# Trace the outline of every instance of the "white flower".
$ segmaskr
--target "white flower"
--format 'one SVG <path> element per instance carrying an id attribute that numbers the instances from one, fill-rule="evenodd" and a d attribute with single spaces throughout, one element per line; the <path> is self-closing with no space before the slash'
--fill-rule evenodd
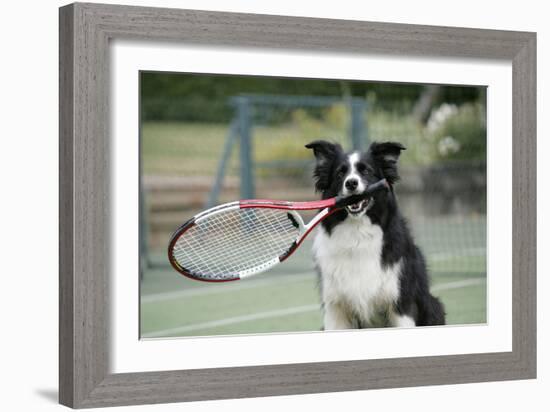
<path id="1" fill-rule="evenodd" d="M 439 108 L 432 110 L 429 118 L 427 124 L 427 128 L 429 132 L 433 132 L 440 128 L 447 120 L 458 112 L 458 109 L 456 105 L 452 104 L 443 103 Z"/>
<path id="2" fill-rule="evenodd" d="M 439 141 L 438 148 L 440 154 L 444 157 L 445 157 L 451 154 L 457 153 L 460 149 L 461 147 L 459 142 L 451 136 L 446 136 Z"/>

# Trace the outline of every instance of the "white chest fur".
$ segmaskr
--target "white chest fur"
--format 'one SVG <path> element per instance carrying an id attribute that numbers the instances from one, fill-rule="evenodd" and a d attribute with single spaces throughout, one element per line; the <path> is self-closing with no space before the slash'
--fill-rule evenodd
<path id="1" fill-rule="evenodd" d="M 321 226 L 318 230 L 314 241 L 313 250 L 316 261 L 321 273 L 323 288 L 322 287 L 324 305 L 337 305 L 358 316 L 366 323 L 371 323 L 379 313 L 388 311 L 399 296 L 399 277 L 401 270 L 401 261 L 388 267 L 383 267 L 381 263 L 381 256 L 383 241 L 383 233 L 380 227 L 372 224 L 368 217 L 364 216 L 357 219 L 349 218 L 334 227 L 330 236 Z"/>

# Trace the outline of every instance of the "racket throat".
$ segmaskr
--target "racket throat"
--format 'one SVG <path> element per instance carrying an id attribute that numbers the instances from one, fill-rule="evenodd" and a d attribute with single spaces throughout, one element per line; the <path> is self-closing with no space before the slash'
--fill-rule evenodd
<path id="1" fill-rule="evenodd" d="M 294 227 L 301 230 L 303 227 L 303 223 L 301 226 L 299 223 L 292 213 L 288 212 L 287 215 L 288 218 L 291 222 Z"/>
<path id="2" fill-rule="evenodd" d="M 296 250 L 300 243 L 297 239 L 296 241 L 294 241 L 286 252 L 279 256 L 279 262 L 283 262 L 285 260 Z"/>

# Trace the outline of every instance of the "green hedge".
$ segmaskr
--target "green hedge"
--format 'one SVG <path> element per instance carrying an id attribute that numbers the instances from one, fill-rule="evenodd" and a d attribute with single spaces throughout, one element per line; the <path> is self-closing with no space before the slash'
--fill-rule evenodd
<path id="1" fill-rule="evenodd" d="M 159 72 L 142 72 L 140 77 L 141 101 L 141 115 L 143 120 L 161 120 L 222 123 L 230 120 L 234 113 L 228 102 L 228 98 L 242 93 L 329 96 L 349 96 L 364 97 L 375 104 L 377 109 L 408 113 L 423 90 L 423 85 L 411 84 L 379 83 L 360 81 L 279 78 L 258 76 L 242 76 L 186 74 Z M 449 86 L 443 87 L 438 99 L 442 101 L 451 101 L 457 104 L 475 100 L 480 96 L 480 88 Z"/>

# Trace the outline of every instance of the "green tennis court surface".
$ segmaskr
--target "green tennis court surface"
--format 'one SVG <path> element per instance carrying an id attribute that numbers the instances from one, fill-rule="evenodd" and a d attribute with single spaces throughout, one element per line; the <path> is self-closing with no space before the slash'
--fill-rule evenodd
<path id="1" fill-rule="evenodd" d="M 214 284 L 195 281 L 183 277 L 167 266 L 158 265 L 144 272 L 141 287 L 141 334 L 142 338 L 221 335 L 273 332 L 312 331 L 319 330 L 323 324 L 316 276 L 312 266 L 310 239 L 289 260 L 266 273 L 246 280 Z M 486 323 L 486 289 L 485 218 L 476 218 L 453 220 L 432 219 L 413 229 L 428 259 L 432 281 L 432 293 L 441 298 L 446 307 L 448 324 Z"/>

